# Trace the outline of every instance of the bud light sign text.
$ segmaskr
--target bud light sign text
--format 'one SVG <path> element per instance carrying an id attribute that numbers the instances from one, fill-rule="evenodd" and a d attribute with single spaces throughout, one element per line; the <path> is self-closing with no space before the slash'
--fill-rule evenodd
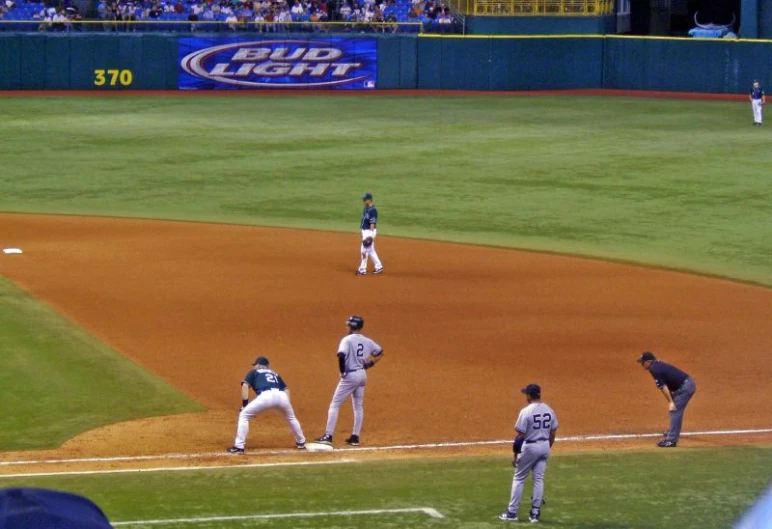
<path id="1" fill-rule="evenodd" d="M 258 39 L 222 39 L 180 38 L 179 43 L 180 71 L 179 78 L 179 88 L 184 90 L 281 88 L 288 89 L 371 89 L 377 86 L 377 45 L 375 39 L 322 38 L 303 40 L 262 40 Z"/>

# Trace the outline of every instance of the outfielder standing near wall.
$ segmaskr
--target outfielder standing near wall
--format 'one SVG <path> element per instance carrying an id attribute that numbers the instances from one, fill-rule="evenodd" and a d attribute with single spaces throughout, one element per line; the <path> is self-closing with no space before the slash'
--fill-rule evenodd
<path id="1" fill-rule="evenodd" d="M 541 387 L 536 384 L 530 384 L 520 391 L 525 394 L 528 405 L 520 411 L 515 427 L 517 434 L 513 446 L 514 455 L 513 465 L 515 469 L 510 502 L 507 511 L 499 515 L 501 521 L 518 521 L 518 511 L 527 477 L 533 471 L 533 487 L 532 502 L 529 519 L 531 523 L 539 523 L 544 493 L 544 476 L 552 445 L 554 444 L 558 422 L 556 415 L 550 406 L 541 402 Z"/>
<path id="2" fill-rule="evenodd" d="M 374 274 L 378 274 L 383 273 L 384 268 L 375 249 L 375 241 L 378 218 L 378 212 L 376 208 L 373 204 L 373 196 L 369 193 L 365 193 L 362 198 L 364 205 L 363 213 L 360 225 L 362 240 L 360 251 L 361 255 L 361 261 L 358 269 L 356 275 L 362 276 L 367 274 L 367 268 L 368 258 L 372 259 L 374 266 Z"/>
<path id="3" fill-rule="evenodd" d="M 763 106 L 765 103 L 765 94 L 758 80 L 754 80 L 750 94 L 750 99 L 752 106 L 754 121 L 754 126 L 761 126 L 763 120 L 762 116 L 763 110 Z"/>
<path id="4" fill-rule="evenodd" d="M 339 345 L 337 354 L 340 379 L 329 408 L 325 434 L 315 442 L 331 445 L 341 405 L 351 396 L 353 401 L 354 422 L 352 435 L 346 439 L 346 443 L 352 446 L 359 446 L 364 414 L 363 403 L 365 388 L 367 381 L 366 371 L 374 366 L 384 355 L 383 349 L 371 339 L 361 334 L 365 321 L 359 316 L 353 315 L 345 322 L 349 329 L 349 334 L 342 339 Z"/>
<path id="5" fill-rule="evenodd" d="M 241 385 L 242 408 L 239 415 L 237 433 L 234 446 L 228 449 L 229 453 L 244 454 L 245 441 L 249 431 L 249 421 L 256 415 L 268 409 L 278 409 L 283 413 L 295 437 L 297 449 L 305 449 L 305 438 L 299 422 L 296 417 L 289 398 L 289 389 L 281 377 L 275 372 L 269 369 L 269 360 L 261 356 L 256 359 L 254 363 L 255 368 L 246 375 Z M 250 387 L 256 394 L 256 398 L 249 402 L 248 400 Z"/>

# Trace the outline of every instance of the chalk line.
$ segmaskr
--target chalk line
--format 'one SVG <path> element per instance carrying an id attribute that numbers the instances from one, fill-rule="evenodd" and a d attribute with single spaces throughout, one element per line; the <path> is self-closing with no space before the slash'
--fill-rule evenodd
<path id="1" fill-rule="evenodd" d="M 137 473 L 170 472 L 189 471 L 219 469 L 267 468 L 274 467 L 313 466 L 344 464 L 358 462 L 357 460 L 351 459 L 336 459 L 338 460 L 320 461 L 284 462 L 266 463 L 253 463 L 230 465 L 193 466 L 171 467 L 159 467 L 135 469 L 117 469 L 82 471 L 64 471 L 33 473 L 10 474 L 0 475 L 0 479 L 12 478 L 35 477 L 70 476 L 87 475 L 116 474 Z"/>
<path id="2" fill-rule="evenodd" d="M 42 465 L 96 463 L 184 460 L 229 457 L 239 457 L 223 452 L 191 453 L 179 453 L 139 456 L 90 457 L 84 458 L 0 461 L 0 467 L 20 466 L 37 464 Z M 373 452 L 426 449 L 457 448 L 511 444 L 512 439 L 500 440 L 411 444 L 348 448 L 336 448 L 334 453 Z M 557 444 L 601 441 L 631 440 L 661 437 L 661 433 L 643 433 L 641 434 L 605 434 L 558 437 Z M 772 433 L 772 428 L 756 429 L 713 430 L 707 431 L 684 432 L 680 435 L 687 437 L 768 434 Z M 108 473 L 171 470 L 178 468 L 183 469 L 232 468 L 233 465 L 210 466 L 202 465 L 200 466 L 174 467 L 143 469 L 127 469 L 83 472 L 84 473 Z M 262 456 L 279 455 L 299 455 L 298 449 L 285 449 L 283 450 L 256 450 L 253 454 Z M 26 476 L 41 475 L 68 475 L 65 473 L 45 473 L 41 474 L 21 474 Z M 7 477 L 16 477 L 20 475 L 0 475 L 0 479 Z M 251 467 L 248 463 L 239 467 Z M 314 462 L 329 464 L 334 462 Z M 279 463 L 273 463 L 268 465 L 279 465 Z"/>
<path id="3" fill-rule="evenodd" d="M 159 525 L 182 524 L 194 524 L 216 522 L 241 521 L 249 520 L 295 518 L 329 517 L 334 516 L 355 516 L 389 514 L 422 513 L 434 518 L 440 519 L 445 517 L 439 511 L 433 508 L 422 507 L 420 508 L 406 508 L 344 511 L 266 514 L 222 516 L 168 519 L 125 521 L 112 522 L 113 527 L 137 525 Z"/>

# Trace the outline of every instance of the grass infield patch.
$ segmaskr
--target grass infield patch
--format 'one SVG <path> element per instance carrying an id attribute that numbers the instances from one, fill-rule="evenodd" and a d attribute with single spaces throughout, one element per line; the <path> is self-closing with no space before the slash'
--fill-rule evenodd
<path id="1" fill-rule="evenodd" d="M 75 435 L 102 425 L 138 418 L 201 410 L 200 406 L 179 393 L 173 388 L 81 330 L 47 306 L 36 300 L 4 279 L 0 279 L 0 349 L 3 353 L 0 374 L 0 450 L 24 450 L 56 447 Z"/>

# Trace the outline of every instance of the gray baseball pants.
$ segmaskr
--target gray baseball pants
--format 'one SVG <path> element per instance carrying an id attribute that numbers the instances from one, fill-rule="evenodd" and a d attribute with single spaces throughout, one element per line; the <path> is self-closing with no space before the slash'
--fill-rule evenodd
<path id="1" fill-rule="evenodd" d="M 332 399 L 328 412 L 328 418 L 326 428 L 326 434 L 330 435 L 334 434 L 340 407 L 350 395 L 353 403 L 354 424 L 352 433 L 357 436 L 360 435 L 364 416 L 363 403 L 367 378 L 364 368 L 353 372 L 348 372 L 345 376 L 341 378 Z"/>
<path id="2" fill-rule="evenodd" d="M 541 506 L 544 494 L 544 477 L 550 452 L 550 446 L 548 441 L 539 441 L 534 443 L 524 445 L 515 470 L 512 487 L 511 500 L 508 508 L 508 512 L 517 513 L 522 497 L 524 486 L 529 473 L 533 472 L 533 481 L 532 510 L 539 510 Z"/>
<path id="3" fill-rule="evenodd" d="M 685 409 L 696 391 L 696 386 L 694 382 L 691 378 L 687 378 L 679 389 L 671 394 L 676 410 L 670 412 L 670 428 L 668 432 L 667 440 L 677 444 L 680 437 Z"/>

